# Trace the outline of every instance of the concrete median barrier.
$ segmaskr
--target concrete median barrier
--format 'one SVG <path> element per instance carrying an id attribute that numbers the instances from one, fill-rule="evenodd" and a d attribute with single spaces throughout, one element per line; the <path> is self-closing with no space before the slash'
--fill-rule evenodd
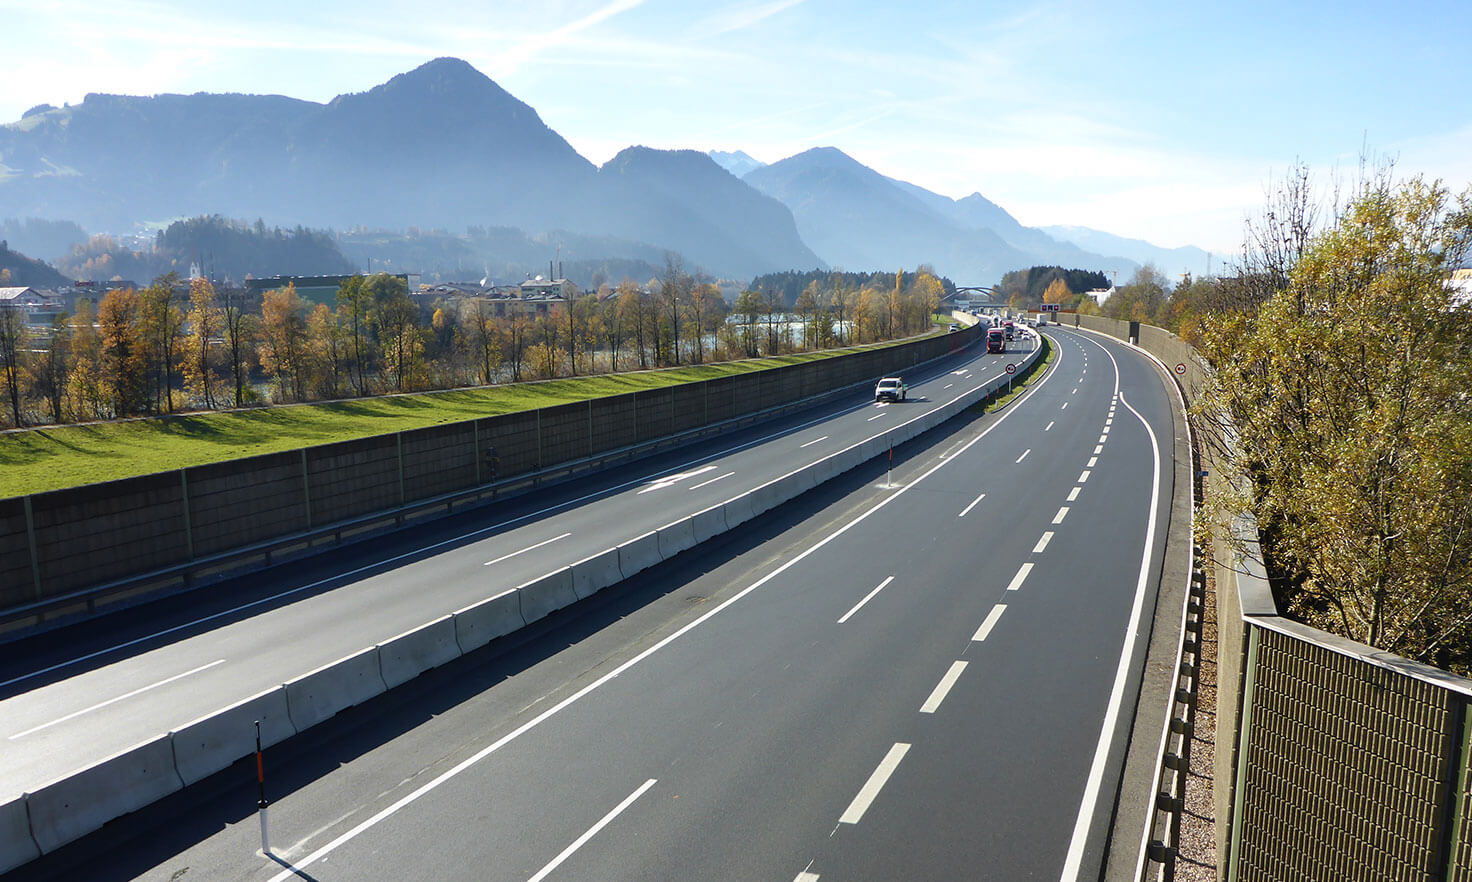
<path id="1" fill-rule="evenodd" d="M 583 599 L 617 583 L 623 578 L 620 568 L 620 557 L 618 548 L 611 548 L 571 565 L 573 590 L 578 599 Z"/>
<path id="2" fill-rule="evenodd" d="M 32 837 L 42 853 L 50 853 L 64 845 L 100 828 L 107 822 L 137 810 L 181 789 L 184 784 L 175 770 L 171 735 L 163 734 L 42 787 L 26 796 Z"/>
<path id="3" fill-rule="evenodd" d="M 173 732 L 174 766 L 184 785 L 190 785 L 228 767 L 235 761 L 252 753 L 255 747 L 255 722 L 260 720 L 262 747 L 270 747 L 297 733 L 290 719 L 285 686 L 279 686 L 187 724 Z"/>
<path id="4" fill-rule="evenodd" d="M 386 687 L 391 689 L 427 671 L 460 657 L 461 651 L 457 638 L 454 615 L 447 615 L 377 645 L 380 673 Z"/>
<path id="5" fill-rule="evenodd" d="M 663 560 L 669 560 L 677 554 L 694 546 L 696 541 L 692 518 L 687 517 L 668 525 L 661 527 L 657 530 L 660 555 Z"/>
<path id="6" fill-rule="evenodd" d="M 337 713 L 383 693 L 386 687 L 381 676 L 376 645 L 308 673 L 285 684 L 290 718 L 297 730 L 301 731 L 328 719 Z"/>
<path id="7" fill-rule="evenodd" d="M 560 609 L 570 605 L 578 599 L 573 589 L 571 566 L 563 568 L 518 587 L 516 595 L 520 598 L 521 612 L 524 621 L 528 625 Z"/>
<path id="8" fill-rule="evenodd" d="M 4 873 L 39 857 L 41 852 L 31 835 L 26 803 L 23 795 L 19 795 L 6 802 L 0 804 L 0 873 Z"/>
<path id="9" fill-rule="evenodd" d="M 629 578 L 641 571 L 661 562 L 657 531 L 651 531 L 617 546 L 621 576 Z"/>
<path id="10" fill-rule="evenodd" d="M 497 638 L 513 632 L 525 625 L 517 592 L 513 589 L 462 609 L 453 614 L 457 642 L 462 653 L 468 653 L 484 646 Z"/>
<path id="11" fill-rule="evenodd" d="M 728 529 L 733 529 L 737 526 L 755 517 L 750 493 L 744 493 L 723 504 L 724 516 Z"/>
<path id="12" fill-rule="evenodd" d="M 754 515 L 760 515 L 776 507 L 787 500 L 781 495 L 783 491 L 780 478 L 753 489 L 749 494 L 750 504 Z"/>
<path id="13" fill-rule="evenodd" d="M 729 528 L 725 518 L 723 505 L 717 505 L 692 515 L 690 521 L 695 543 L 702 543 L 714 537 L 725 533 Z"/>

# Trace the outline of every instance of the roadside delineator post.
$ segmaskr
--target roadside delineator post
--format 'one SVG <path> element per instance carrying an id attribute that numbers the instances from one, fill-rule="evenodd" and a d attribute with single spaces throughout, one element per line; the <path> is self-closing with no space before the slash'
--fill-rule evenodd
<path id="1" fill-rule="evenodd" d="M 264 855 L 271 856 L 271 851 L 269 844 L 267 814 L 268 802 L 265 795 L 264 784 L 263 757 L 262 753 L 260 729 L 260 720 L 255 720 L 256 758 L 258 785 L 258 809 L 261 837 L 261 850 Z"/>

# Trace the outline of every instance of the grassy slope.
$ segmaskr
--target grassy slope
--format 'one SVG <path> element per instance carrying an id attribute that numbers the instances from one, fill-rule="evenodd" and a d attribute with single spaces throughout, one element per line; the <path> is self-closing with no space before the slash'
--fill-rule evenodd
<path id="1" fill-rule="evenodd" d="M 359 399 L 322 404 L 287 406 L 45 428 L 0 434 L 0 498 L 16 496 L 170 470 L 224 460 L 389 433 L 753 371 L 856 351 L 848 349 L 656 371 L 628 373 L 431 393 Z"/>

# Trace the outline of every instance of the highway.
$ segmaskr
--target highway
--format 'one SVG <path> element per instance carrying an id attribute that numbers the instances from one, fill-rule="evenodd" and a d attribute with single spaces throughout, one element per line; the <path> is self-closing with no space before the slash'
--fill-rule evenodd
<path id="1" fill-rule="evenodd" d="M 1153 364 L 1116 342 L 1054 329 L 1060 357 L 1041 383 L 999 415 L 961 420 L 902 449 L 891 477 L 877 464 L 835 481 L 715 542 L 549 619 L 487 659 L 467 659 L 425 676 L 415 690 L 354 710 L 267 756 L 273 857 L 263 857 L 251 784 L 223 775 L 114 827 L 103 839 L 48 858 L 16 875 L 165 879 L 796 879 L 1091 879 L 1097 876 L 1159 572 L 1172 492 L 1172 399 Z M 786 451 L 832 431 L 826 423 L 783 436 Z M 447 583 L 460 573 L 438 555 L 398 571 L 424 565 Z M 944 373 L 920 387 L 927 397 L 961 374 Z M 573 531 L 559 514 L 537 537 Z M 881 410 L 864 404 L 842 418 L 868 420 Z"/>
<path id="2" fill-rule="evenodd" d="M 0 648 L 0 800 L 8 799 L 271 687 L 704 509 L 927 411 L 998 374 L 1015 355 L 986 355 L 977 348 L 909 377 L 914 391 L 906 404 L 876 405 L 863 393 L 798 419 L 763 426 L 697 447 L 388 537 L 241 578 L 135 611 Z"/>

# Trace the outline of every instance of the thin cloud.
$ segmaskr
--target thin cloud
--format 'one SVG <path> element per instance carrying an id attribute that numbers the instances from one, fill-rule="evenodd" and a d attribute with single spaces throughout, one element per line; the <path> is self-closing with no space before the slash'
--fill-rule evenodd
<path id="1" fill-rule="evenodd" d="M 689 38 L 701 40 L 724 35 L 752 27 L 773 16 L 802 3 L 805 0 L 776 0 L 765 4 L 732 7 L 713 14 L 698 22 L 690 28 Z"/>
<path id="2" fill-rule="evenodd" d="M 534 34 L 525 38 L 502 55 L 498 56 L 496 67 L 498 75 L 513 75 L 521 66 L 547 50 L 564 45 L 573 37 L 579 33 L 600 24 L 621 13 L 627 12 L 644 4 L 645 0 L 614 0 L 604 6 L 587 15 L 544 34 Z"/>

